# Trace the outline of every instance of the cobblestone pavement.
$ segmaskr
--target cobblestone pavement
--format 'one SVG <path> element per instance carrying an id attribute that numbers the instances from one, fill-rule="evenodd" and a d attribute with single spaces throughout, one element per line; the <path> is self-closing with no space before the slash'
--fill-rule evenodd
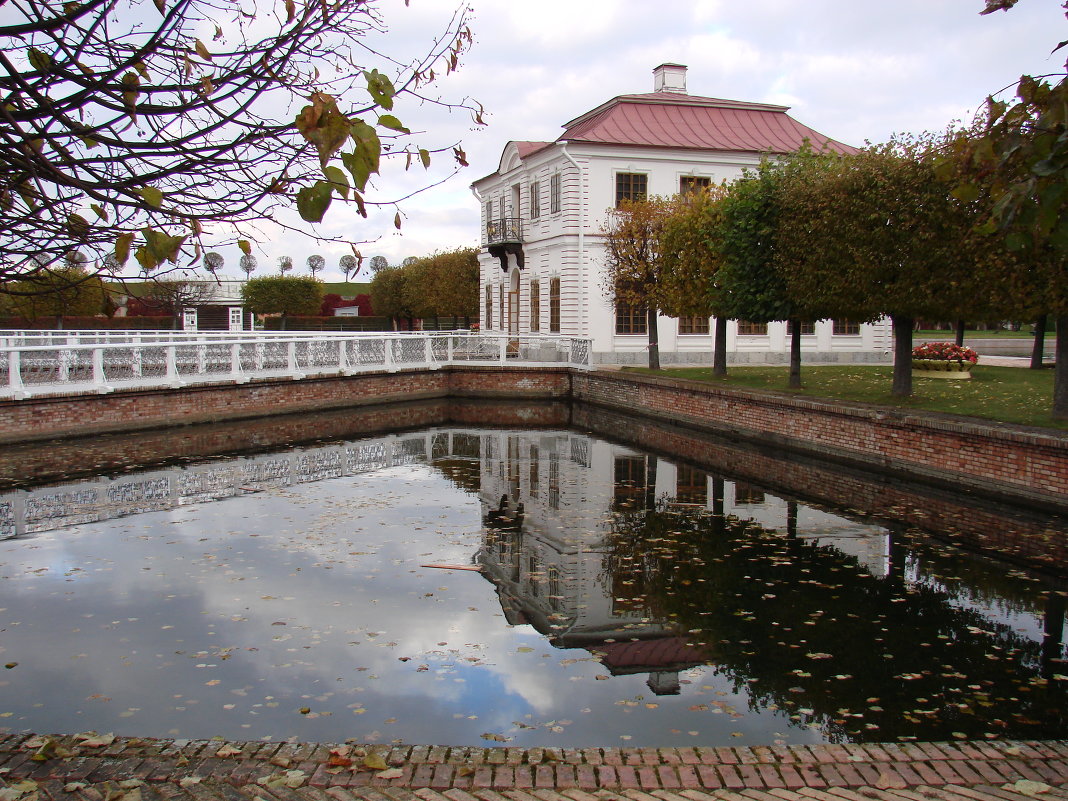
<path id="1" fill-rule="evenodd" d="M 86 735 L 69 736 L 9 735 L 0 737 L 0 801 L 357 801 L 707 801 L 1037 801 L 1068 801 L 1068 741 L 1020 742 L 976 742 L 716 748 L 608 748 L 602 749 L 409 747 L 141 739 Z"/>

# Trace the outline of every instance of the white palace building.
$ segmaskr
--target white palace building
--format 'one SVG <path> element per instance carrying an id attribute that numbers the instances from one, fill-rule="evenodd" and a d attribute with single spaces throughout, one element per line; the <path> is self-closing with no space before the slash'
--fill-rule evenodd
<path id="1" fill-rule="evenodd" d="M 764 155 L 794 152 L 807 140 L 816 148 L 845 153 L 855 150 L 791 119 L 784 106 L 700 97 L 686 94 L 686 66 L 666 63 L 655 68 L 653 93 L 618 96 L 565 124 L 563 133 L 553 142 L 511 141 L 505 146 L 497 171 L 471 184 L 482 211 L 482 243 L 480 255 L 481 319 L 486 330 L 516 333 L 555 333 L 591 337 L 595 363 L 644 364 L 648 339 L 644 312 L 629 308 L 614 308 L 603 287 L 605 252 L 601 230 L 607 211 L 624 199 L 647 195 L 667 196 L 739 178 L 745 169 L 756 166 Z M 891 347 L 889 322 L 858 324 L 845 320 L 824 320 L 803 329 L 803 358 L 807 361 L 887 361 Z M 712 346 L 710 319 L 659 317 L 660 356 L 663 363 L 710 363 Z M 789 358 L 785 321 L 765 325 L 732 320 L 728 327 L 728 351 L 731 362 L 782 362 Z"/>

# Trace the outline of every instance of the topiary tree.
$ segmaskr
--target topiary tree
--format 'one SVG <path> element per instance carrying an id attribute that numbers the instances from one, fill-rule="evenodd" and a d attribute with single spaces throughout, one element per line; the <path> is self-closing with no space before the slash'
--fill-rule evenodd
<path id="1" fill-rule="evenodd" d="M 255 270 L 257 266 L 257 261 L 256 257 L 249 254 L 243 254 L 239 263 L 241 268 L 246 274 L 247 278 L 251 278 L 251 275 Z"/>
<path id="2" fill-rule="evenodd" d="M 345 282 L 349 282 L 350 275 L 355 276 L 359 269 L 359 263 L 355 255 L 347 254 L 341 257 L 339 261 L 339 267 L 343 274 Z"/>
<path id="3" fill-rule="evenodd" d="M 223 267 L 225 263 L 224 257 L 217 252 L 209 252 L 204 255 L 203 263 L 206 270 L 209 274 L 215 275 L 219 273 Z"/>
<path id="4" fill-rule="evenodd" d="M 289 256 L 282 256 L 278 258 L 279 275 L 284 275 L 291 271 L 293 267 L 293 259 Z"/>
<path id="5" fill-rule="evenodd" d="M 624 200 L 620 206 L 609 211 L 607 219 L 602 228 L 606 252 L 603 290 L 617 308 L 628 307 L 645 310 L 648 341 L 648 365 L 650 369 L 660 369 L 657 318 L 661 300 L 658 292 L 662 273 L 660 237 L 665 220 L 672 211 L 671 202 L 657 197 L 637 200 Z"/>
<path id="6" fill-rule="evenodd" d="M 743 178 L 732 184 L 722 203 L 723 226 L 720 245 L 724 261 L 717 277 L 721 292 L 728 296 L 733 316 L 758 323 L 787 320 L 790 333 L 790 362 L 788 387 L 801 388 L 801 323 L 816 321 L 790 293 L 782 260 L 778 256 L 777 244 L 784 175 L 792 169 L 803 169 L 806 160 L 838 158 L 834 156 L 818 156 L 808 151 L 803 151 L 785 162 L 765 159 L 755 171 L 747 171 Z"/>
<path id="7" fill-rule="evenodd" d="M 280 326 L 283 331 L 287 329 L 287 317 L 291 315 L 315 315 L 320 310 L 323 296 L 323 282 L 311 277 L 301 276 L 267 276 L 248 280 L 243 286 L 241 292 L 244 304 L 252 312 L 258 314 L 277 314 L 281 316 Z"/>
<path id="8" fill-rule="evenodd" d="M 8 283 L 4 288 L 4 293 L 7 297 L 7 306 L 13 314 L 29 319 L 54 316 L 57 328 L 63 328 L 63 316 L 91 316 L 104 313 L 108 293 L 100 277 L 80 267 L 52 266 L 36 272 L 29 278 Z"/>
<path id="9" fill-rule="evenodd" d="M 732 315 L 727 296 L 721 291 L 719 273 L 723 267 L 722 245 L 723 233 L 723 202 L 726 190 L 722 187 L 713 188 L 681 197 L 665 220 L 661 234 L 662 268 L 659 281 L 659 294 L 662 310 L 673 316 L 692 316 L 715 317 L 715 330 L 713 338 L 713 374 L 720 377 L 727 374 L 726 349 L 726 324 Z"/>
<path id="10" fill-rule="evenodd" d="M 314 254 L 308 257 L 307 262 L 309 273 L 313 278 L 325 267 L 325 259 L 322 255 Z"/>
<path id="11" fill-rule="evenodd" d="M 901 397 L 912 393 L 911 350 L 915 319 L 959 319 L 977 307 L 992 288 L 987 280 L 993 271 L 977 266 L 999 254 L 984 244 L 974 230 L 980 218 L 975 207 L 957 200 L 936 174 L 936 163 L 945 142 L 927 133 L 917 137 L 900 137 L 840 159 L 812 160 L 787 173 L 782 184 L 783 195 L 777 244 L 790 296 L 814 319 L 842 317 L 867 322 L 884 315 L 892 320 L 894 332 L 894 372 L 892 394 Z"/>

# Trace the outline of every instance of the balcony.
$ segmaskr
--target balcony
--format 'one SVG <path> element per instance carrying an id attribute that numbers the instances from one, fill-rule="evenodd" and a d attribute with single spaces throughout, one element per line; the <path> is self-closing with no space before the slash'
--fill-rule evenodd
<path id="1" fill-rule="evenodd" d="M 522 244 L 522 219 L 517 217 L 504 217 L 488 221 L 486 226 L 487 244 L 491 246 L 505 244 Z"/>
<path id="2" fill-rule="evenodd" d="M 489 220 L 486 225 L 486 239 L 489 253 L 500 261 L 501 269 L 507 273 L 508 267 L 508 254 L 513 254 L 520 269 L 524 268 L 524 257 L 522 243 L 522 219 L 517 217 L 503 217 L 495 220 Z"/>

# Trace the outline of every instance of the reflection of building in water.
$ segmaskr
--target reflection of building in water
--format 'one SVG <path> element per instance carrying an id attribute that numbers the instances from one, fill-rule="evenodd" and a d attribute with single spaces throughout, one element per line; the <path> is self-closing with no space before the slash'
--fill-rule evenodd
<path id="1" fill-rule="evenodd" d="M 713 478 L 703 471 L 574 432 L 525 433 L 502 431 L 483 434 L 480 495 L 486 536 L 478 557 L 486 575 L 497 587 L 501 605 L 510 624 L 531 624 L 559 648 L 583 647 L 595 653 L 612 674 L 650 673 L 649 687 L 658 694 L 679 692 L 679 671 L 704 663 L 702 656 L 671 624 L 648 618 L 641 589 L 630 576 L 608 575 L 605 568 L 610 536 L 619 516 L 654 508 L 659 503 L 678 510 L 727 512 L 770 529 L 778 529 L 838 546 L 861 559 L 874 573 L 884 569 L 885 531 L 790 503 L 747 486 Z"/>

